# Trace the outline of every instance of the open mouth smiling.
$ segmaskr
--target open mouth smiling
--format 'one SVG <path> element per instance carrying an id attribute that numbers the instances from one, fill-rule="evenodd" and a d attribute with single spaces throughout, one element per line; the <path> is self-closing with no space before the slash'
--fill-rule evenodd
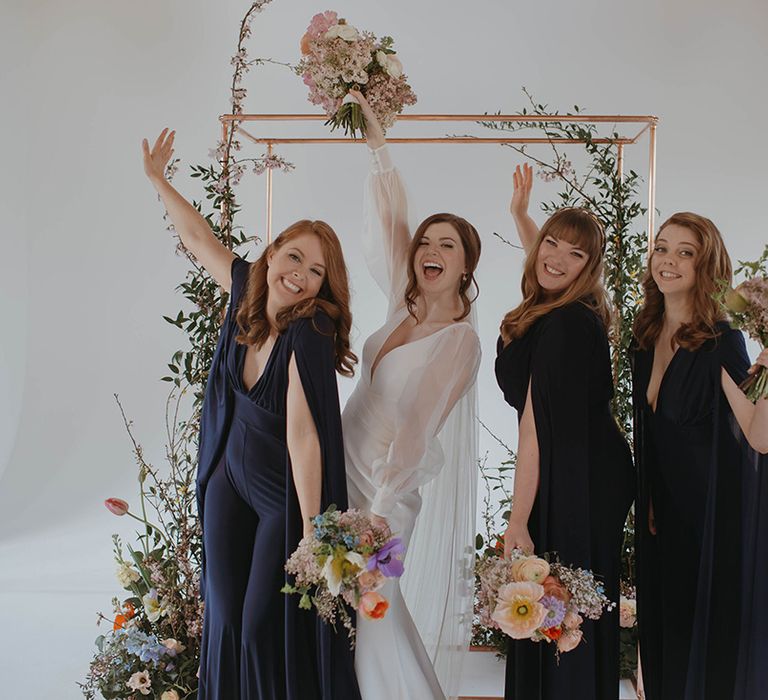
<path id="1" fill-rule="evenodd" d="M 422 266 L 424 277 L 428 280 L 433 280 L 437 279 L 444 270 L 443 266 L 435 261 L 426 261 Z"/>
<path id="2" fill-rule="evenodd" d="M 293 283 L 286 278 L 282 276 L 281 280 L 284 287 L 290 292 L 297 295 L 302 293 L 303 289 L 297 285 Z"/>

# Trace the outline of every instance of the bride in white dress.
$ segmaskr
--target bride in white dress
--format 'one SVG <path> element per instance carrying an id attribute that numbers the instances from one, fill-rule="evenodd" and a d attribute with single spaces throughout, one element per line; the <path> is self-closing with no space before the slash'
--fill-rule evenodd
<path id="1" fill-rule="evenodd" d="M 474 541 L 477 465 L 476 377 L 481 353 L 471 306 L 476 288 L 473 275 L 481 251 L 477 230 L 462 218 L 449 214 L 432 215 L 410 235 L 405 194 L 398 172 L 392 166 L 381 127 L 361 94 L 353 93 L 365 113 L 372 166 L 366 189 L 366 258 L 370 272 L 390 300 L 385 324 L 366 340 L 363 351 L 361 377 L 342 416 L 350 505 L 385 521 L 406 546 L 404 578 L 389 580 L 381 591 L 391 606 L 382 620 L 357 619 L 356 671 L 363 700 L 430 700 L 457 697 L 463 657 L 468 649 L 472 621 Z"/>

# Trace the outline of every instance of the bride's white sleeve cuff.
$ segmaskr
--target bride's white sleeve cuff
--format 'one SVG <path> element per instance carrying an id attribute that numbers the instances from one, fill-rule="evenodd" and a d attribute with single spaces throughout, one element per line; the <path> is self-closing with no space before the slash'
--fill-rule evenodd
<path id="1" fill-rule="evenodd" d="M 372 513 L 381 517 L 386 518 L 390 515 L 398 499 L 396 493 L 386 488 L 379 488 L 376 493 L 371 508 Z"/>
<path id="2" fill-rule="evenodd" d="M 385 144 L 376 149 L 368 149 L 371 155 L 372 161 L 371 165 L 373 173 L 378 174 L 389 172 L 393 170 L 394 168 L 386 142 Z"/>

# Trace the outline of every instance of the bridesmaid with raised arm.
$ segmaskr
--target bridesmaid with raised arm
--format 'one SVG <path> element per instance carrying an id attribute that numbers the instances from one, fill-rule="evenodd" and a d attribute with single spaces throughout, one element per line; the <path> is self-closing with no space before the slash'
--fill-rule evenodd
<path id="1" fill-rule="evenodd" d="M 332 229 L 322 221 L 300 220 L 283 231 L 253 264 L 242 260 L 219 242 L 200 213 L 173 188 L 163 175 L 171 155 L 175 132 L 163 131 L 152 148 L 143 140 L 144 170 L 162 199 L 183 245 L 231 297 L 210 370 L 202 411 L 197 487 L 204 553 L 201 586 L 206 597 L 197 698 L 203 700 L 359 700 L 349 640 L 279 591 L 286 582 L 284 563 L 303 535 L 313 531 L 309 519 L 332 503 L 345 509 L 347 500 L 340 415 L 335 372 L 350 376 L 356 359 L 349 346 L 350 315 L 347 273 L 338 239 Z"/>
<path id="2" fill-rule="evenodd" d="M 440 700 L 457 695 L 462 660 L 468 647 L 472 619 L 474 518 L 476 494 L 476 401 L 474 387 L 481 351 L 471 312 L 474 273 L 482 247 L 474 226 L 455 214 L 434 214 L 422 222 L 411 236 L 403 185 L 391 162 L 382 130 L 371 108 L 359 92 L 352 93 L 363 109 L 372 161 L 366 200 L 368 223 L 364 247 L 369 269 L 388 299 L 389 307 L 384 325 L 366 340 L 363 351 L 361 377 L 343 412 L 343 423 L 350 504 L 386 522 L 407 548 L 402 594 L 398 580 L 389 580 L 382 590 L 390 605 L 384 619 L 372 621 L 359 616 L 356 667 L 363 700 Z"/>
<path id="3" fill-rule="evenodd" d="M 512 549 L 556 553 L 564 563 L 590 569 L 603 579 L 607 598 L 618 602 L 623 526 L 632 500 L 634 477 L 629 448 L 609 410 L 613 389 L 607 332 L 611 316 L 602 282 L 605 237 L 601 223 L 587 209 L 569 208 L 555 212 L 540 229 L 527 213 L 533 175 L 528 165 L 516 169 L 511 209 L 526 256 L 522 282 L 523 302 L 504 317 L 497 349 L 496 375 L 507 402 L 517 410 L 519 433 L 513 504 L 504 540 L 506 557 Z M 505 696 L 507 700 L 616 700 L 619 684 L 619 612 L 613 609 L 596 622 L 586 620 L 582 627 L 584 638 L 560 638 L 558 648 L 570 651 L 557 657 L 555 645 L 511 639 L 507 659 Z"/>
<path id="4" fill-rule="evenodd" d="M 715 295 L 719 282 L 731 282 L 731 264 L 721 236 L 712 220 L 686 211 L 673 215 L 660 227 L 643 280 L 644 302 L 635 322 L 633 356 L 635 450 L 640 479 L 637 513 L 638 617 L 644 687 L 647 700 L 757 700 L 764 697 L 768 686 L 768 643 L 764 632 L 768 621 L 768 585 L 756 573 L 764 568 L 768 531 L 764 513 L 768 505 L 768 460 L 756 453 L 768 453 L 768 399 L 753 405 L 737 387 L 751 369 L 742 332 L 731 329 Z M 768 351 L 762 350 L 757 362 L 768 367 Z"/>

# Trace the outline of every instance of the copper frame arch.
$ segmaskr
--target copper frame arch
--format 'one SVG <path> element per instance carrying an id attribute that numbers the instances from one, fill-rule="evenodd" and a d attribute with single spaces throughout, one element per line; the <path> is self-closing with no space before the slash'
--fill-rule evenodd
<path id="1" fill-rule="evenodd" d="M 624 159 L 624 146 L 637 144 L 641 137 L 648 131 L 648 165 L 647 176 L 648 194 L 647 217 L 648 249 L 651 250 L 655 221 L 656 150 L 656 135 L 659 119 L 650 115 L 561 115 L 406 114 L 398 116 L 398 121 L 428 122 L 439 123 L 452 122 L 456 123 L 499 122 L 518 122 L 610 124 L 634 127 L 634 135 L 612 138 L 600 137 L 593 139 L 593 143 L 615 145 L 617 150 L 616 164 L 619 175 L 623 175 Z M 233 128 L 253 143 L 267 146 L 267 155 L 272 155 L 273 146 L 280 144 L 351 144 L 360 143 L 359 139 L 332 137 L 288 137 L 253 135 L 241 125 L 247 122 L 261 122 L 280 123 L 302 121 L 325 121 L 327 117 L 321 114 L 226 114 L 219 117 L 222 128 L 222 139 L 226 142 Z M 585 143 L 576 139 L 519 136 L 501 137 L 444 136 L 435 137 L 387 137 L 388 143 L 451 144 L 514 144 L 519 145 L 556 143 L 560 145 Z M 266 233 L 268 243 L 272 238 L 272 197 L 273 185 L 272 170 L 268 168 L 266 189 L 267 207 Z"/>

